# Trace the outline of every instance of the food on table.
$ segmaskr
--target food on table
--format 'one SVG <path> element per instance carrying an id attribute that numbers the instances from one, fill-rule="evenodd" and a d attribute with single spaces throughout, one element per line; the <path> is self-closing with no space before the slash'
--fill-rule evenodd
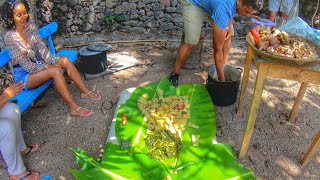
<path id="1" fill-rule="evenodd" d="M 261 40 L 261 38 L 259 32 L 257 32 L 257 30 L 253 28 L 252 30 L 251 28 L 251 31 L 253 38 L 255 42 L 255 43 L 259 43 Z"/>
<path id="2" fill-rule="evenodd" d="M 199 141 L 200 137 L 200 135 L 198 134 L 196 135 L 192 135 L 192 140 L 193 146 L 198 146 Z"/>
<path id="3" fill-rule="evenodd" d="M 188 126 L 195 129 L 199 129 L 199 126 L 194 124 L 190 122 L 188 122 Z"/>
<path id="4" fill-rule="evenodd" d="M 307 42 L 305 38 L 293 35 L 289 35 L 288 33 L 279 30 L 275 28 L 270 28 L 269 26 L 265 26 L 261 25 L 262 26 L 257 26 L 252 29 L 249 34 L 249 39 L 251 43 L 255 45 L 255 47 L 261 51 L 265 51 L 266 52 L 274 55 L 288 58 L 311 59 L 315 58 L 316 54 L 314 53 L 315 47 L 313 47 Z"/>
<path id="5" fill-rule="evenodd" d="M 127 115 L 124 113 L 122 113 L 122 125 L 125 126 L 127 124 L 128 120 Z"/>
<path id="6" fill-rule="evenodd" d="M 163 90 L 157 90 L 158 98 L 153 98 L 152 100 L 148 100 L 149 96 L 148 94 L 143 94 L 138 100 L 138 106 L 147 119 L 147 136 L 145 140 L 148 147 L 149 155 L 155 159 L 162 160 L 168 159 L 175 156 L 178 152 L 181 146 L 182 134 L 188 119 L 190 118 L 190 107 L 187 96 L 173 96 L 163 97 Z"/>

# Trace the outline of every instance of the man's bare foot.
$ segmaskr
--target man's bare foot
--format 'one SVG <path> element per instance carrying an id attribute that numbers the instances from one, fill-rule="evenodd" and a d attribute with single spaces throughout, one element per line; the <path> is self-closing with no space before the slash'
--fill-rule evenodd
<path id="1" fill-rule="evenodd" d="M 15 176 L 11 176 L 10 179 L 11 180 L 21 180 L 19 179 L 28 180 L 39 180 L 40 174 L 37 172 L 33 172 L 29 170 L 27 170 L 25 171 L 20 174 Z"/>
<path id="2" fill-rule="evenodd" d="M 27 146 L 27 148 L 25 150 L 21 151 L 21 155 L 24 156 L 26 156 L 30 154 L 31 153 L 32 153 L 38 149 L 39 145 L 35 143 L 32 144 Z"/>

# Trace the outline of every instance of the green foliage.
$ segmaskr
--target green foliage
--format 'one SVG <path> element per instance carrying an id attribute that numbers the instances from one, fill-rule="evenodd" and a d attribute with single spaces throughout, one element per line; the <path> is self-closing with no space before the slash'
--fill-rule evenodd
<path id="1" fill-rule="evenodd" d="M 82 20 L 82 25 L 86 25 L 88 22 L 88 17 L 87 16 L 83 16 L 81 20 Z"/>
<path id="2" fill-rule="evenodd" d="M 108 26 L 112 26 L 114 24 L 115 20 L 114 21 L 115 17 L 112 15 L 105 15 L 102 20 L 105 25 Z"/>
<path id="3" fill-rule="evenodd" d="M 125 15 L 122 13 L 115 13 L 113 16 L 115 17 L 115 21 L 121 24 L 121 23 L 125 21 L 126 19 Z"/>
<path id="4" fill-rule="evenodd" d="M 125 15 L 122 13 L 116 13 L 109 15 L 105 15 L 102 19 L 103 25 L 104 23 L 109 31 L 110 31 L 113 24 L 117 23 L 122 24 L 126 19 Z"/>

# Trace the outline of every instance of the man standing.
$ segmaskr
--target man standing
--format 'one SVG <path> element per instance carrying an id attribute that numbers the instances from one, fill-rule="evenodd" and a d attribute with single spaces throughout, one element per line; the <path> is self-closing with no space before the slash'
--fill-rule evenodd
<path id="1" fill-rule="evenodd" d="M 268 17 L 271 21 L 275 22 L 276 16 L 278 15 L 286 20 L 290 20 L 294 15 L 289 13 L 299 12 L 297 11 L 299 2 L 298 0 L 269 0 L 269 4 L 268 9 L 270 11 L 268 15 Z M 292 16 L 290 17 L 289 16 L 290 14 Z"/>
<path id="2" fill-rule="evenodd" d="M 261 9 L 263 5 L 263 0 L 181 0 L 183 7 L 182 13 L 184 20 L 184 30 L 185 36 L 184 41 L 181 42 L 176 59 L 175 66 L 169 78 L 170 82 L 177 87 L 178 85 L 179 74 L 182 66 L 191 53 L 193 48 L 196 46 L 199 40 L 205 16 L 209 17 L 213 35 L 213 39 L 214 59 L 217 71 L 218 78 L 221 82 L 225 80 L 224 74 L 223 65 L 228 63 L 228 57 L 231 45 L 231 33 L 233 32 L 232 19 L 237 14 L 244 16 L 249 16 L 257 10 Z"/>

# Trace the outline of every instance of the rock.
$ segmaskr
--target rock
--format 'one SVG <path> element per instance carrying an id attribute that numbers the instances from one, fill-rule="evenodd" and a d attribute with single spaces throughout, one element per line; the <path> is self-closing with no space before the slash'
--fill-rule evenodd
<path id="1" fill-rule="evenodd" d="M 164 17 L 164 13 L 161 11 L 155 11 L 155 14 L 154 15 L 157 20 L 162 19 L 160 18 Z"/>
<path id="2" fill-rule="evenodd" d="M 168 7 L 164 10 L 169 13 L 173 13 L 176 12 L 176 8 L 174 7 Z"/>
<path id="3" fill-rule="evenodd" d="M 113 8 L 118 4 L 119 0 L 107 0 L 105 3 L 106 7 L 111 8 Z"/>
<path id="4" fill-rule="evenodd" d="M 155 0 L 143 0 L 141 1 L 145 4 L 150 4 L 155 2 Z"/>
<path id="5" fill-rule="evenodd" d="M 140 9 L 145 7 L 145 4 L 141 2 L 138 2 L 137 8 Z"/>
<path id="6" fill-rule="evenodd" d="M 146 29 L 142 27 L 133 27 L 131 30 L 132 33 L 142 34 L 146 32 Z"/>
<path id="7" fill-rule="evenodd" d="M 173 7 L 175 7 L 179 4 L 178 1 L 179 0 L 171 0 L 171 3 Z"/>
<path id="8" fill-rule="evenodd" d="M 162 4 L 166 7 L 172 6 L 171 5 L 170 0 L 162 0 Z"/>
<path id="9" fill-rule="evenodd" d="M 77 3 L 77 0 L 67 0 L 67 2 L 71 7 L 75 7 L 73 6 L 77 5 L 78 1 Z"/>
<path id="10" fill-rule="evenodd" d="M 256 165 L 259 164 L 259 159 L 250 153 L 248 156 L 249 156 L 249 160 L 254 164 Z"/>
<path id="11" fill-rule="evenodd" d="M 68 8 L 66 4 L 63 4 L 60 8 L 61 12 L 65 12 L 69 9 Z"/>
<path id="12" fill-rule="evenodd" d="M 101 27 L 98 23 L 96 23 L 92 26 L 92 30 L 97 31 L 101 31 L 102 28 Z"/>
<path id="13" fill-rule="evenodd" d="M 154 3 L 153 10 L 154 11 L 159 11 L 164 10 L 164 6 L 163 5 L 158 3 Z"/>

